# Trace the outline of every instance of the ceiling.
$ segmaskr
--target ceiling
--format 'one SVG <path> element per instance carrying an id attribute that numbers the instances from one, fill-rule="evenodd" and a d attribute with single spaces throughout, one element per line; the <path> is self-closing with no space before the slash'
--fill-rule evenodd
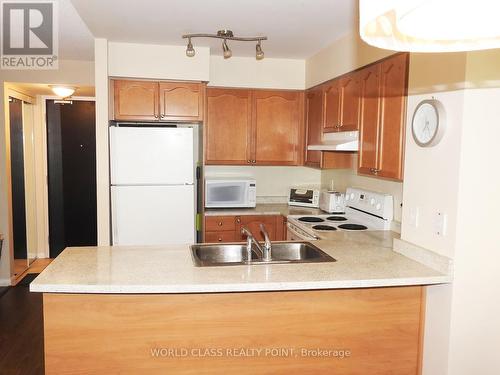
<path id="1" fill-rule="evenodd" d="M 90 61 L 94 60 L 94 37 L 80 17 L 79 15 L 69 0 L 58 0 L 59 12 L 59 59 L 68 60 L 85 60 Z"/>
<path id="2" fill-rule="evenodd" d="M 355 28 L 357 0 L 173 0 L 137 0 L 133 1 L 113 0 L 71 0 L 75 8 L 94 36 L 114 41 L 156 44 L 186 45 L 186 41 L 181 39 L 181 35 L 187 33 L 213 33 L 222 28 L 231 29 L 238 36 L 268 35 L 269 40 L 262 43 L 267 57 L 305 59 Z M 253 43 L 245 43 L 233 41 L 229 43 L 234 56 L 255 56 L 255 47 Z M 193 39 L 194 46 L 210 46 L 212 54 L 221 54 L 221 40 Z M 80 49 L 79 44 L 73 43 L 74 53 Z"/>

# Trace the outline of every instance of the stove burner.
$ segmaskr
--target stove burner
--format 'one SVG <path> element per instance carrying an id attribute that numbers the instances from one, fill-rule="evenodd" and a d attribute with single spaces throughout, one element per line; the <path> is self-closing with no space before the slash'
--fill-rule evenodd
<path id="1" fill-rule="evenodd" d="M 311 227 L 316 230 L 327 231 L 333 231 L 338 230 L 335 227 L 327 225 L 314 225 L 316 226 Z"/>
<path id="2" fill-rule="evenodd" d="M 299 221 L 312 223 L 319 222 L 323 222 L 324 220 L 318 217 L 302 217 L 298 219 Z"/>
<path id="3" fill-rule="evenodd" d="M 349 230 L 364 230 L 368 229 L 366 226 L 358 224 L 343 224 L 339 225 L 339 228 Z"/>
<path id="4" fill-rule="evenodd" d="M 346 218 L 342 216 L 331 216 L 327 218 L 327 220 L 332 221 L 338 222 L 339 221 L 347 221 L 347 218 Z"/>

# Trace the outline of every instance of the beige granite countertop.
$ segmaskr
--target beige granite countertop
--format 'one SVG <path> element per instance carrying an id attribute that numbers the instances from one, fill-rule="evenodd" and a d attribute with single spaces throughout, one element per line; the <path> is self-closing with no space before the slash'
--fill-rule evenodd
<path id="1" fill-rule="evenodd" d="M 257 204 L 255 208 L 244 208 L 210 209 L 205 209 L 205 216 L 231 216 L 254 215 L 281 215 L 285 216 L 292 215 L 307 215 L 324 214 L 324 212 L 317 208 L 300 207 L 296 206 L 290 206 L 286 203 L 282 204 L 270 203 L 260 203 L 262 204 Z"/>
<path id="2" fill-rule="evenodd" d="M 338 262 L 326 263 L 253 265 L 215 267 L 194 267 L 188 245 L 156 247 L 91 247 L 67 248 L 29 285 L 32 292 L 65 293 L 199 293 L 331 289 L 419 285 L 438 284 L 451 282 L 451 277 L 410 259 L 392 250 L 392 240 L 398 236 L 391 231 L 375 231 L 371 232 L 338 232 L 330 234 L 328 240 L 314 241 L 315 245 L 335 258 Z"/>

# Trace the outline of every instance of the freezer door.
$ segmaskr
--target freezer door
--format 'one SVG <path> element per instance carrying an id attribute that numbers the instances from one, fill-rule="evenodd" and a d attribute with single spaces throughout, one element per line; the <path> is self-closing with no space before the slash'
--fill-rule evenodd
<path id="1" fill-rule="evenodd" d="M 113 245 L 153 245 L 176 244 L 191 244 L 195 242 L 195 194 L 193 185 L 177 186 L 111 186 L 112 223 Z"/>
<path id="2" fill-rule="evenodd" d="M 110 143 L 111 185 L 117 185 L 178 184 L 193 183 L 194 177 L 194 135 L 193 128 L 136 127 L 110 127 Z"/>

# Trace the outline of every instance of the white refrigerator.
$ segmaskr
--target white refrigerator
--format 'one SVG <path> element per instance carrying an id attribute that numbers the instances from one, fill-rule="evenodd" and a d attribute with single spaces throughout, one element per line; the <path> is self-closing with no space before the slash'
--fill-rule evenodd
<path id="1" fill-rule="evenodd" d="M 190 127 L 112 126 L 110 130 L 111 213 L 113 245 L 145 245 L 188 244 L 196 242 L 196 209 L 194 143 L 194 129 Z"/>

